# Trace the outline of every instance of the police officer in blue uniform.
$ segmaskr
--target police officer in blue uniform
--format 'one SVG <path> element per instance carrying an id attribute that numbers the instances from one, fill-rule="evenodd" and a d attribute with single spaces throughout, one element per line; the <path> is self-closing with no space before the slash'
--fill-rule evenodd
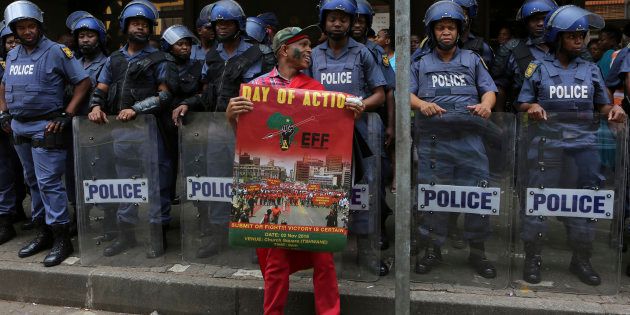
<path id="1" fill-rule="evenodd" d="M 542 60 L 549 52 L 549 48 L 542 38 L 544 31 L 544 20 L 548 12 L 555 10 L 558 7 L 554 0 L 526 0 L 518 11 L 516 19 L 524 23 L 528 32 L 528 38 L 522 39 L 513 39 L 501 46 L 496 55 L 494 63 L 491 67 L 491 72 L 499 91 L 497 98 L 497 111 L 506 111 L 510 112 L 514 110 L 511 105 L 513 99 L 517 97 L 522 85 L 523 77 L 530 62 L 534 60 Z"/>
<path id="2" fill-rule="evenodd" d="M 173 91 L 173 100 L 170 106 L 162 111 L 161 120 L 164 127 L 164 132 L 170 159 L 173 164 L 171 182 L 172 196 L 175 196 L 176 182 L 179 158 L 178 155 L 178 132 L 176 124 L 179 118 L 179 114 L 184 113 L 190 109 L 197 111 L 201 111 L 203 107 L 201 102 L 201 98 L 197 96 L 201 91 L 201 72 L 204 61 L 192 58 L 192 50 L 195 45 L 199 45 L 200 41 L 189 29 L 182 25 L 173 25 L 163 32 L 160 42 L 161 50 L 171 55 L 175 61 L 179 80 L 177 89 Z"/>
<path id="3" fill-rule="evenodd" d="M 218 112 L 225 112 L 230 99 L 238 96 L 241 83 L 249 82 L 254 78 L 273 69 L 275 65 L 275 57 L 272 50 L 268 46 L 249 43 L 245 40 L 246 30 L 246 16 L 242 8 L 237 2 L 230 0 L 221 0 L 212 4 L 210 10 L 206 13 L 202 12 L 202 16 L 207 15 L 219 43 L 216 48 L 212 48 L 208 51 L 202 71 L 203 93 L 202 97 L 203 111 Z M 202 243 L 196 254 L 196 258 L 205 258 L 218 254 L 221 249 L 227 247 L 228 225 L 231 207 L 230 203 L 210 202 L 204 206 L 209 206 L 208 210 L 200 208 L 201 225 L 206 226 Z M 231 167 L 226 169 L 225 164 L 231 165 L 233 157 L 227 152 L 232 152 L 234 148 L 209 146 L 207 154 L 217 159 L 208 169 L 214 176 L 225 177 L 232 177 Z M 184 116 L 187 109 L 174 110 L 174 116 Z"/>
<path id="4" fill-rule="evenodd" d="M 600 71 L 595 64 L 583 60 L 580 56 L 589 27 L 602 28 L 605 21 L 599 16 L 576 6 L 569 5 L 561 7 L 546 17 L 544 41 L 552 48 L 553 53 L 530 63 L 525 73 L 525 80 L 517 101 L 520 111 L 527 112 L 530 119 L 541 121 L 533 138 L 524 140 L 531 142 L 527 160 L 529 170 L 528 187 L 559 187 L 563 175 L 562 161 L 573 158 L 578 166 L 576 184 L 565 188 L 590 189 L 597 189 L 602 186 L 604 177 L 600 170 L 601 164 L 597 146 L 597 133 L 591 120 L 581 121 L 555 121 L 551 123 L 541 123 L 555 112 L 574 112 L 583 114 L 591 114 L 596 110 L 607 116 L 609 121 L 624 122 L 626 115 L 620 106 L 611 106 Z M 562 219 L 566 227 L 568 238 L 573 254 L 569 269 L 583 282 L 589 285 L 599 285 L 601 281 L 600 277 L 591 265 L 592 244 L 595 237 L 595 224 L 591 219 L 566 217 Z M 526 257 L 524 262 L 523 279 L 531 284 L 541 282 L 542 250 L 541 240 L 547 233 L 546 221 L 543 217 L 527 216 L 522 213 L 522 228 L 520 236 L 524 243 Z M 577 89 L 583 91 L 579 93 L 568 93 Z"/>
<path id="5" fill-rule="evenodd" d="M 246 20 L 246 33 L 249 38 L 255 42 L 259 44 L 263 44 L 269 46 L 270 44 L 270 40 L 267 33 L 266 23 L 261 19 L 257 17 L 248 17 Z"/>
<path id="6" fill-rule="evenodd" d="M 364 45 L 351 38 L 351 29 L 358 12 L 358 7 L 355 0 L 322 0 L 319 6 L 319 22 L 320 26 L 327 36 L 327 40 L 313 49 L 311 67 L 307 73 L 321 83 L 329 91 L 343 92 L 356 96 L 362 100 L 347 100 L 346 106 L 358 108 L 362 110 L 374 111 L 385 103 L 385 88 L 387 83 L 380 68 L 369 49 Z M 387 266 L 378 260 L 372 251 L 372 246 L 369 236 L 380 218 L 372 218 L 370 213 L 353 213 L 350 227 L 350 231 L 357 236 L 357 242 L 359 263 L 365 266 L 372 272 L 378 275 L 386 275 L 389 271 Z M 357 137 L 363 140 L 368 139 L 367 115 L 362 115 L 355 122 Z M 362 165 L 363 177 L 369 184 L 381 179 L 374 178 L 373 169 L 370 165 Z M 357 161 L 371 156 L 371 150 L 365 147 L 362 154 L 355 150 L 355 167 Z"/>
<path id="7" fill-rule="evenodd" d="M 215 32 L 210 23 L 209 19 L 209 15 L 214 4 L 214 3 L 206 5 L 202 10 L 200 14 L 196 21 L 196 30 L 199 37 L 199 43 L 193 44 L 192 50 L 190 58 L 204 61 L 208 51 L 212 48 L 216 47 L 217 44 Z"/>
<path id="8" fill-rule="evenodd" d="M 26 188 L 23 176 L 23 170 L 15 149 L 12 144 L 10 135 L 0 132 L 0 170 L 0 208 L 5 210 L 0 212 L 13 212 L 12 222 L 17 222 L 27 220 L 21 227 L 24 231 L 34 228 L 31 220 L 27 218 L 22 204 L 26 196 Z M 0 78 L 3 76 L 6 64 L 5 61 L 8 52 L 13 49 L 19 44 L 19 40 L 14 36 L 9 27 L 8 28 L 2 20 L 0 31 Z M 0 245 L 2 242 L 4 232 L 0 230 Z M 7 235 L 11 235 L 10 230 Z"/>
<path id="9" fill-rule="evenodd" d="M 462 7 L 466 15 L 467 21 L 463 31 L 460 35 L 460 48 L 471 50 L 480 55 L 489 68 L 494 62 L 494 53 L 491 47 L 486 43 L 484 39 L 475 35 L 471 32 L 471 28 L 473 20 L 477 15 L 478 8 L 478 4 L 476 0 L 451 0 Z M 430 46 L 428 44 L 428 38 L 425 38 L 421 43 L 419 48 L 413 53 L 411 59 L 412 61 L 416 60 L 430 50 Z"/>
<path id="10" fill-rule="evenodd" d="M 429 37 L 428 43 L 432 49 L 413 63 L 411 70 L 411 108 L 419 111 L 416 125 L 418 136 L 416 136 L 419 160 L 419 182 L 424 183 L 434 182 L 438 184 L 469 186 L 481 186 L 489 180 L 489 165 L 483 141 L 483 137 L 477 130 L 482 123 L 474 123 L 489 118 L 494 105 L 496 88 L 482 59 L 472 51 L 459 48 L 457 44 L 466 22 L 466 15 L 461 7 L 451 1 L 438 1 L 427 10 L 424 21 Z M 419 228 L 420 246 L 426 250 L 424 257 L 418 256 L 415 265 L 415 273 L 426 274 L 442 261 L 441 248 L 445 241 L 448 232 L 450 212 L 427 212 Z M 484 243 L 491 235 L 489 217 L 476 214 L 466 214 L 464 220 L 464 239 L 468 241 L 470 248 L 469 262 L 479 275 L 486 278 L 496 278 L 496 268 L 486 259 Z M 454 124 L 458 126 L 457 130 L 451 129 Z"/>
<path id="11" fill-rule="evenodd" d="M 107 122 L 106 114 L 117 115 L 117 119 L 124 122 L 132 120 L 139 114 L 154 114 L 159 117 L 160 111 L 169 107 L 173 100 L 173 92 L 177 87 L 177 74 L 173 56 L 149 46 L 149 37 L 157 23 L 158 11 L 152 3 L 142 0 L 134 0 L 124 7 L 119 18 L 120 27 L 127 36 L 127 43 L 108 58 L 98 78 L 98 83 L 91 96 L 89 119 L 98 124 Z M 171 192 L 170 186 L 172 172 L 170 159 L 166 151 L 163 135 L 159 134 L 157 138 L 159 173 L 159 206 L 156 210 L 152 203 L 150 211 L 150 226 L 151 240 L 147 258 L 155 258 L 162 255 L 166 247 L 165 235 L 171 218 L 170 214 Z M 121 204 L 117 214 L 119 235 L 111 245 L 104 249 L 104 257 L 117 255 L 128 249 L 136 246 L 135 229 L 138 222 L 137 205 Z M 124 168 L 124 160 L 115 166 L 120 174 L 134 171 Z M 116 157 L 123 160 L 124 156 Z"/>
<path id="12" fill-rule="evenodd" d="M 387 153 L 387 149 L 393 144 L 395 129 L 394 123 L 395 113 L 395 104 L 394 93 L 396 84 L 395 77 L 395 73 L 389 62 L 388 57 L 383 48 L 367 38 L 368 30 L 372 28 L 372 23 L 375 13 L 370 4 L 365 0 L 357 0 L 358 10 L 358 15 L 352 26 L 352 31 L 351 35 L 354 40 L 364 45 L 368 48 L 382 72 L 387 83 L 385 88 L 386 96 L 385 106 L 379 108 L 378 113 L 385 126 L 385 138 L 384 147 L 382 151 L 381 172 L 382 172 L 381 181 L 381 233 L 379 242 L 381 250 L 386 250 L 389 246 L 389 240 L 385 228 L 385 222 L 388 216 L 392 214 L 392 211 L 386 203 L 385 194 L 386 178 L 391 177 L 392 166 Z"/>
<path id="13" fill-rule="evenodd" d="M 39 232 L 36 238 L 19 251 L 19 257 L 28 257 L 48 248 L 53 247 L 44 260 L 44 266 L 53 266 L 59 264 L 73 252 L 69 231 L 70 216 L 68 211 L 66 191 L 62 179 L 66 169 L 65 163 L 67 153 L 64 147 L 64 133 L 68 128 L 81 100 L 86 96 L 90 84 L 87 75 L 69 49 L 62 45 L 52 42 L 43 35 L 43 13 L 36 5 L 28 1 L 16 1 L 7 6 L 4 13 L 5 19 L 12 32 L 20 38 L 21 46 L 9 52 L 7 59 L 7 69 L 0 85 L 0 121 L 5 131 L 12 130 L 16 149 L 23 166 L 26 181 L 31 191 L 33 220 L 36 224 Z M 73 98 L 64 110 L 64 94 L 65 82 L 72 82 L 75 86 Z"/>

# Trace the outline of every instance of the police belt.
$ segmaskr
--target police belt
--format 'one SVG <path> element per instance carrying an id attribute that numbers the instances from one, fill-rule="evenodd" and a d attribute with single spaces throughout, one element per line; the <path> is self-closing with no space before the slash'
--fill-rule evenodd
<path id="1" fill-rule="evenodd" d="M 65 144 L 64 137 L 65 139 L 64 133 L 50 133 L 45 135 L 43 139 L 33 139 L 28 137 L 20 136 L 15 136 L 14 140 L 16 145 L 29 144 L 34 148 L 55 149 L 65 149 Z"/>
<path id="2" fill-rule="evenodd" d="M 52 112 L 42 115 L 30 117 L 22 117 L 16 116 L 11 119 L 13 119 L 19 122 L 24 123 L 41 121 L 45 121 L 52 120 L 60 116 L 61 111 L 54 111 L 56 112 Z"/>

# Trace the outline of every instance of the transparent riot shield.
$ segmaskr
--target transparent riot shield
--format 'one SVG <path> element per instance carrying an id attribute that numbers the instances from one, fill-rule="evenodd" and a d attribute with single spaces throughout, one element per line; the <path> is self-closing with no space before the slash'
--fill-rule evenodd
<path id="1" fill-rule="evenodd" d="M 101 125 L 90 122 L 86 117 L 76 117 L 73 121 L 75 156 L 75 167 L 78 202 L 79 239 L 81 263 L 89 265 L 136 266 L 147 266 L 160 265 L 164 262 L 162 256 L 154 257 L 162 246 L 161 215 L 158 164 L 158 146 L 159 136 L 154 116 L 150 115 L 139 115 L 135 120 L 123 123 L 117 120 L 115 116 L 108 117 L 109 122 Z"/>
<path id="2" fill-rule="evenodd" d="M 235 138 L 234 131 L 227 121 L 224 113 L 190 113 L 186 118 L 180 132 L 180 178 L 182 193 L 181 218 L 184 260 L 189 262 L 254 269 L 258 269 L 256 254 L 254 248 L 237 248 L 228 246 L 228 226 L 233 213 L 232 201 L 233 193 L 233 169 Z M 261 205 L 254 205 L 252 213 L 247 219 L 254 222 L 262 217 Z"/>
<path id="3" fill-rule="evenodd" d="M 446 107 L 450 111 L 442 115 L 428 118 L 419 112 L 415 113 L 413 137 L 417 164 L 412 175 L 416 191 L 412 194 L 414 209 L 412 224 L 412 246 L 418 247 L 412 250 L 411 281 L 492 288 L 505 288 L 509 283 L 511 216 L 511 206 L 513 199 L 514 176 L 515 116 L 509 113 L 493 113 L 490 118 L 484 119 L 467 112 L 458 112 Z"/>
<path id="4" fill-rule="evenodd" d="M 384 130 L 383 124 L 378 114 L 374 113 L 366 113 L 355 124 L 355 143 L 353 153 L 353 187 L 349 194 L 350 206 L 349 214 L 341 216 L 340 224 L 348 228 L 348 240 L 346 249 L 336 256 L 338 272 L 342 278 L 364 281 L 378 281 L 382 261 L 379 245 L 379 240 L 381 225 L 381 191 L 382 187 L 381 162 L 384 152 L 383 148 L 384 144 L 383 136 Z"/>
<path id="5" fill-rule="evenodd" d="M 549 113 L 546 121 L 535 121 L 524 115 L 519 116 L 519 157 L 518 190 L 519 201 L 518 232 L 515 237 L 517 252 L 514 259 L 513 281 L 517 288 L 533 290 L 547 290 L 576 293 L 603 294 L 615 294 L 619 288 L 620 246 L 621 225 L 623 218 L 623 203 L 625 192 L 625 166 L 627 135 L 626 124 L 608 122 L 607 117 L 589 112 Z"/>

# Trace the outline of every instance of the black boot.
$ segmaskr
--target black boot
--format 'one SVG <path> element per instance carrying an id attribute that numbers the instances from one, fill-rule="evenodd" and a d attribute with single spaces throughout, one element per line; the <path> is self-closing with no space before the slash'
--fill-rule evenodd
<path id="1" fill-rule="evenodd" d="M 16 236 L 16 232 L 12 224 L 11 216 L 9 215 L 1 215 L 0 218 L 0 245 L 1 245 L 7 242 L 12 239 Z"/>
<path id="2" fill-rule="evenodd" d="M 35 223 L 31 220 L 27 220 L 20 226 L 21 230 L 26 231 L 35 229 Z"/>
<path id="3" fill-rule="evenodd" d="M 147 258 L 151 259 L 159 257 L 163 255 L 167 247 L 166 234 L 168 230 L 168 225 L 156 224 L 150 224 L 150 246 L 148 251 L 146 255 Z"/>
<path id="4" fill-rule="evenodd" d="M 44 250 L 52 248 L 53 242 L 53 236 L 49 226 L 45 222 L 43 218 L 39 219 L 35 219 L 33 223 L 38 231 L 37 237 L 30 242 L 30 243 L 25 246 L 18 252 L 18 257 L 23 258 L 28 257 L 36 254 Z"/>
<path id="5" fill-rule="evenodd" d="M 127 250 L 136 246 L 137 242 L 135 236 L 135 225 L 128 223 L 122 222 L 118 222 L 119 237 L 108 247 L 104 249 L 103 255 L 108 257 L 117 255 Z"/>
<path id="6" fill-rule="evenodd" d="M 54 240 L 53 242 L 53 246 L 49 253 L 45 258 L 43 262 L 44 266 L 49 267 L 58 265 L 62 262 L 73 253 L 74 249 L 71 240 L 71 234 L 70 230 L 71 228 L 69 224 L 53 224 L 51 228 Z"/>
<path id="7" fill-rule="evenodd" d="M 468 261 L 471 265 L 476 271 L 479 275 L 485 278 L 491 279 L 496 277 L 496 269 L 485 256 L 485 246 L 483 242 L 470 242 L 470 253 L 468 259 Z"/>
<path id="8" fill-rule="evenodd" d="M 103 229 L 103 233 L 102 240 L 105 241 L 112 241 L 117 237 L 118 233 L 116 211 L 116 209 L 111 209 L 105 208 L 103 215 L 104 215 L 102 225 Z"/>
<path id="9" fill-rule="evenodd" d="M 428 246 L 425 251 L 425 255 L 422 257 L 416 256 L 415 272 L 418 274 L 426 274 L 430 272 L 432 268 L 440 264 L 442 261 L 441 249 L 437 246 Z"/>
<path id="10" fill-rule="evenodd" d="M 524 246 L 525 248 L 525 257 L 523 269 L 523 280 L 529 283 L 533 284 L 537 284 L 541 282 L 541 267 L 542 265 L 541 248 L 539 244 L 532 242 L 525 242 Z"/>
<path id="11" fill-rule="evenodd" d="M 370 239 L 367 235 L 357 235 L 357 264 L 369 270 L 372 274 L 380 276 L 386 276 L 389 272 L 389 268 L 383 261 L 378 259 L 375 253 L 378 249 L 373 248 L 371 245 L 372 243 Z"/>
<path id="12" fill-rule="evenodd" d="M 574 251 L 570 265 L 570 270 L 573 274 L 577 275 L 580 280 L 584 283 L 590 285 L 596 286 L 601 284 L 601 279 L 599 275 L 593 268 L 590 262 L 591 255 L 590 250 L 581 249 L 579 250 L 574 250 Z"/>
<path id="13" fill-rule="evenodd" d="M 203 245 L 197 250 L 196 257 L 199 258 L 207 258 L 218 254 L 222 250 L 228 247 L 228 228 L 226 224 L 211 224 L 207 227 L 209 227 L 204 234 L 205 236 L 205 241 Z"/>

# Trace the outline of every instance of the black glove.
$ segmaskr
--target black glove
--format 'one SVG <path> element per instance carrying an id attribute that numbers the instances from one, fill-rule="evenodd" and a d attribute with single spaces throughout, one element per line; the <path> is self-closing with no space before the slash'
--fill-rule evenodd
<path id="1" fill-rule="evenodd" d="M 5 129 L 9 127 L 11 123 L 12 117 L 9 113 L 4 111 L 0 111 L 0 128 Z"/>
<path id="2" fill-rule="evenodd" d="M 53 119 L 52 120 L 53 123 L 58 123 L 60 126 L 60 128 L 64 129 L 72 123 L 72 119 L 73 115 L 65 112 L 61 112 L 63 113 L 59 113 L 59 115 Z"/>

